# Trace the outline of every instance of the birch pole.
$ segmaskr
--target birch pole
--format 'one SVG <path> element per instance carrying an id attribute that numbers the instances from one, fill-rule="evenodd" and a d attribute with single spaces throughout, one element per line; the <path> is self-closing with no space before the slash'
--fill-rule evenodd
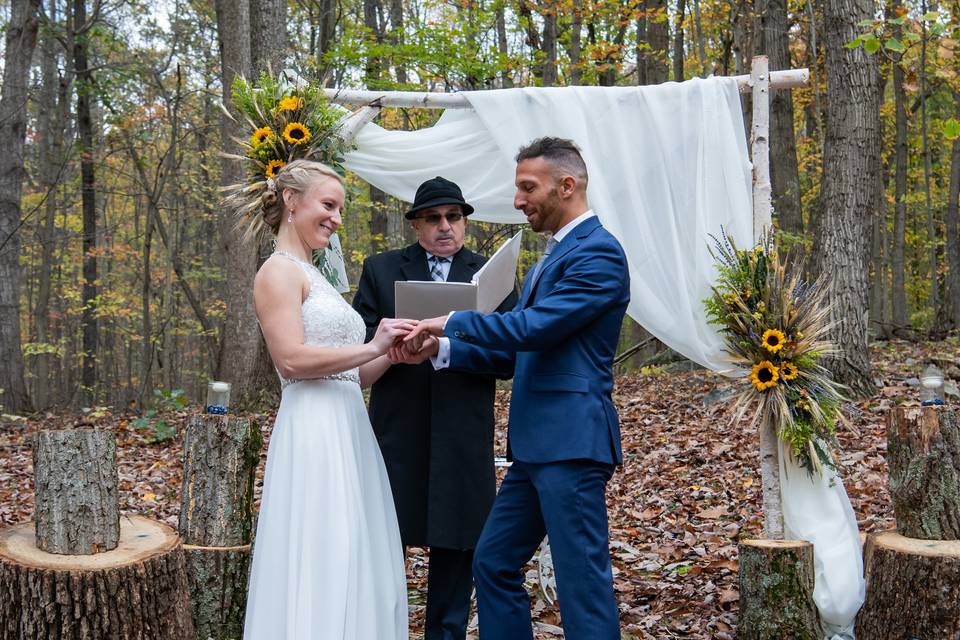
<path id="1" fill-rule="evenodd" d="M 752 59 L 751 81 L 753 94 L 753 111 L 751 137 L 751 155 L 753 163 L 753 191 L 754 241 L 759 241 L 765 233 L 772 233 L 772 218 L 769 152 L 769 127 L 770 83 L 767 56 L 757 56 Z M 781 490 L 780 486 L 778 444 L 776 432 L 771 421 L 767 419 L 760 422 L 760 458 L 764 520 L 764 534 L 767 539 L 779 540 L 784 538 Z"/>

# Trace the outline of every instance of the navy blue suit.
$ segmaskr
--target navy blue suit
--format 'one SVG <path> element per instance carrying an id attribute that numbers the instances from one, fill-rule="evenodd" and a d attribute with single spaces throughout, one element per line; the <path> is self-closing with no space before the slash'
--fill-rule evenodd
<path id="1" fill-rule="evenodd" d="M 514 462 L 499 491 L 475 551 L 474 568 L 482 640 L 527 640 L 533 638 L 529 605 L 521 570 L 547 533 L 550 541 L 566 640 L 619 640 L 620 632 L 609 557 L 605 488 L 616 464 L 622 462 L 618 417 L 611 397 L 613 385 L 612 364 L 616 352 L 621 324 L 629 299 L 629 277 L 622 247 L 594 216 L 579 223 L 554 249 L 535 276 L 528 276 L 518 305 L 507 313 L 454 312 L 443 331 L 451 340 L 450 368 L 514 376 L 509 425 L 509 445 Z"/>

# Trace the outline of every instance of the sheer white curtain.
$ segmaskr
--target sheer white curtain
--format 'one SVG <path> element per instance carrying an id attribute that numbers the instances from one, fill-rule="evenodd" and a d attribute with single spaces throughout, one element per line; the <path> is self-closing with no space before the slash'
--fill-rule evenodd
<path id="1" fill-rule="evenodd" d="M 716 274 L 708 246 L 722 229 L 742 246 L 750 246 L 753 237 L 751 171 L 736 81 L 726 77 L 641 87 L 583 87 L 514 89 L 465 93 L 473 110 L 447 110 L 434 127 L 412 132 L 388 131 L 369 124 L 356 136 L 357 150 L 347 155 L 346 166 L 373 185 L 404 200 L 411 202 L 418 184 L 439 174 L 458 183 L 475 209 L 474 220 L 524 223 L 524 218 L 512 208 L 515 155 L 521 146 L 544 134 L 572 139 L 581 147 L 589 172 L 588 201 L 606 228 L 620 240 L 628 257 L 631 280 L 631 303 L 627 313 L 668 346 L 712 370 L 734 375 L 722 352 L 722 340 L 707 322 L 702 306 Z M 814 543 L 817 560 L 815 598 L 833 638 L 851 624 L 863 598 L 862 561 L 855 519 L 841 482 L 801 482 L 798 472 L 781 469 L 786 526 L 791 533 Z M 838 530 L 855 534 L 837 537 Z"/>

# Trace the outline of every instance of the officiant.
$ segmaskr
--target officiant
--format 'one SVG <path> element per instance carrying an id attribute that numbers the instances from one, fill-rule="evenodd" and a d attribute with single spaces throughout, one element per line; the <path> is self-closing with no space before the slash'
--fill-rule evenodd
<path id="1" fill-rule="evenodd" d="M 493 460 L 495 377 L 434 369 L 430 362 L 417 365 L 394 365 L 372 386 L 369 407 L 371 421 L 385 460 L 396 508 L 404 546 L 430 547 L 425 629 L 425 640 L 461 640 L 465 639 L 472 585 L 472 554 L 495 495 L 495 480 Z M 369 341 L 381 319 L 395 316 L 394 282 L 406 280 L 468 282 L 488 259 L 463 247 L 468 217 L 475 209 L 464 200 L 460 186 L 439 176 L 421 183 L 407 217 L 418 241 L 402 249 L 388 251 L 366 259 L 353 305 L 365 322 Z M 499 309 L 506 312 L 516 304 L 516 293 L 512 293 Z"/>

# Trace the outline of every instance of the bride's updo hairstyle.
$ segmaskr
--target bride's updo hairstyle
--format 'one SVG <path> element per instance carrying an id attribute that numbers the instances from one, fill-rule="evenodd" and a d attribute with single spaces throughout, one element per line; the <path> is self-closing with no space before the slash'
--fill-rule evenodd
<path id="1" fill-rule="evenodd" d="M 274 178 L 268 179 L 266 185 L 260 197 L 260 205 L 261 211 L 254 225 L 267 227 L 273 235 L 277 234 L 282 220 L 286 212 L 282 196 L 284 190 L 289 190 L 299 194 L 305 193 L 311 185 L 321 180 L 331 178 L 338 181 L 343 186 L 343 178 L 328 166 L 319 162 L 302 159 L 292 161 L 279 169 Z"/>

